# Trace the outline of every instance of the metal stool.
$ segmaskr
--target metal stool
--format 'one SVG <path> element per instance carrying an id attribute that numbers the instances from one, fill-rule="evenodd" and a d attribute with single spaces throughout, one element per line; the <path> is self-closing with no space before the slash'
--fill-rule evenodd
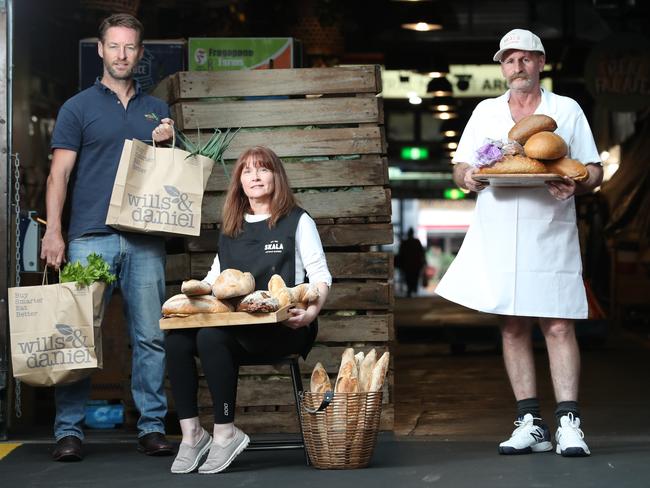
<path id="1" fill-rule="evenodd" d="M 300 431 L 300 440 L 289 439 L 256 440 L 252 439 L 247 448 L 249 450 L 264 450 L 287 449 L 303 449 L 307 466 L 311 465 L 304 443 L 304 439 L 300 419 L 300 396 L 304 390 L 303 388 L 299 365 L 299 354 L 295 354 L 280 358 L 267 359 L 261 358 L 254 361 L 248 361 L 240 365 L 245 366 L 272 365 L 288 365 L 290 369 L 294 396 Z"/>

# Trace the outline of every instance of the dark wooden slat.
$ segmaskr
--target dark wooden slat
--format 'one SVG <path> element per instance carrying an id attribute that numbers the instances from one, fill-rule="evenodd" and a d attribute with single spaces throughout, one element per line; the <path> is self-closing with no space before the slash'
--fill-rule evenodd
<path id="1" fill-rule="evenodd" d="M 188 279 L 190 272 L 190 254 L 171 254 L 166 257 L 165 278 L 167 282 L 178 281 Z"/>
<path id="2" fill-rule="evenodd" d="M 353 252 L 347 253 L 327 252 L 326 257 L 331 274 L 335 278 L 356 279 L 389 279 L 392 275 L 392 255 L 389 253 L 369 252 L 355 253 Z M 190 269 L 193 278 L 199 279 L 205 276 L 209 270 L 214 259 L 214 253 L 192 253 L 189 257 L 190 261 L 189 265 L 186 269 L 188 274 L 178 279 L 188 279 Z M 168 276 L 168 281 L 171 281 Z"/>
<path id="3" fill-rule="evenodd" d="M 387 160 L 378 156 L 364 156 L 357 159 L 333 160 L 298 162 L 285 162 L 284 166 L 290 181 L 291 187 L 295 189 L 309 188 L 388 185 Z M 206 191 L 226 191 L 229 183 L 222 166 L 218 164 L 214 168 L 207 184 Z M 230 177 L 234 165 L 228 163 L 226 171 Z"/>
<path id="4" fill-rule="evenodd" d="M 383 282 L 368 282 L 364 283 L 348 282 L 341 283 L 337 282 L 332 284 L 327 301 L 322 309 L 327 310 L 383 310 L 392 309 L 393 305 L 393 296 L 392 287 L 389 283 Z"/>
<path id="5" fill-rule="evenodd" d="M 374 223 L 370 224 L 330 224 L 318 225 L 318 230 L 323 246 L 327 248 L 389 244 L 393 242 L 393 229 L 391 223 Z M 187 242 L 188 250 L 195 252 L 216 252 L 217 246 L 218 231 L 214 230 L 203 230 L 200 236 L 196 237 L 187 238 Z M 191 271 L 194 277 L 194 269 Z"/>
<path id="6" fill-rule="evenodd" d="M 380 98 L 358 98 L 346 97 L 344 98 L 326 98 L 283 100 L 265 100 L 214 102 L 180 102 L 171 107 L 178 127 L 183 130 L 235 127 L 275 127 L 299 125 L 351 124 L 368 123 L 383 123 Z"/>
<path id="7" fill-rule="evenodd" d="M 267 96 L 322 94 L 369 93 L 375 94 L 381 92 L 381 75 L 378 65 L 343 67 L 323 69 L 319 68 L 257 70 L 226 71 L 222 72 L 180 72 L 166 78 L 156 88 L 153 95 L 172 103 L 179 99 L 191 99 L 221 97 Z"/>
<path id="8" fill-rule="evenodd" d="M 361 128 L 305 129 L 246 131 L 239 132 L 234 138 L 224 155 L 225 160 L 237 159 L 243 151 L 253 146 L 260 145 L 269 147 L 280 157 L 331 156 L 373 154 L 386 154 L 386 143 L 382 127 L 362 127 Z M 196 143 L 197 137 L 196 133 L 188 132 L 187 136 Z M 202 138 L 210 136 L 203 134 Z"/>
<path id="9" fill-rule="evenodd" d="M 296 195 L 300 206 L 309 212 L 313 218 L 344 217 L 378 215 L 390 215 L 390 194 L 384 187 L 376 187 L 367 187 L 345 191 L 306 193 L 300 193 Z M 221 221 L 221 210 L 223 206 L 223 197 L 212 194 L 205 194 L 202 209 L 202 223 L 213 223 Z"/>

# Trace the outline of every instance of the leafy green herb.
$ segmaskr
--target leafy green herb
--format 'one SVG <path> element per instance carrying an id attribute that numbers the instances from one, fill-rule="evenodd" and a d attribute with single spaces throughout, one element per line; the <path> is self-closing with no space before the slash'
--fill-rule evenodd
<path id="1" fill-rule="evenodd" d="M 78 261 L 71 263 L 67 263 L 60 273 L 60 282 L 77 282 L 82 285 L 88 286 L 96 281 L 102 281 L 109 284 L 116 280 L 116 276 L 111 273 L 109 265 L 101 256 L 95 253 L 92 253 L 87 256 L 88 265 L 84 266 Z"/>
<path id="2" fill-rule="evenodd" d="M 197 129 L 197 143 L 192 142 L 187 136 L 174 125 L 175 134 L 181 148 L 190 153 L 188 157 L 199 155 L 204 156 L 215 161 L 219 161 L 222 166 L 225 175 L 228 180 L 230 179 L 223 156 L 225 152 L 240 129 L 239 128 L 232 132 L 229 128 L 224 132 L 216 128 L 205 144 L 201 144 L 201 132 Z M 153 112 L 144 115 L 147 120 L 160 122 L 159 117 Z"/>

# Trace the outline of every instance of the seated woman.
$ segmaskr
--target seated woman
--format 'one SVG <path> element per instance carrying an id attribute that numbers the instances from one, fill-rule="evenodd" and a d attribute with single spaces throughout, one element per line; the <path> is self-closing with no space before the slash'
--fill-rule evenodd
<path id="1" fill-rule="evenodd" d="M 199 468 L 199 473 L 216 473 L 224 470 L 249 444 L 249 437 L 234 425 L 235 403 L 239 364 L 258 358 L 279 358 L 299 352 L 305 358 L 315 339 L 317 331 L 316 318 L 328 295 L 331 279 L 319 235 L 314 221 L 303 209 L 297 206 L 282 163 L 274 152 L 264 147 L 253 147 L 242 154 L 236 163 L 223 208 L 221 233 L 218 245 L 218 253 L 204 281 L 212 284 L 222 269 L 232 268 L 253 273 L 257 289 L 265 289 L 272 275 L 279 274 L 290 288 L 307 280 L 318 287 L 320 297 L 305 309 L 292 308 L 290 317 L 281 326 L 253 325 L 234 327 L 212 327 L 170 330 L 165 339 L 168 373 L 182 431 L 182 439 L 177 456 L 171 468 L 172 473 L 188 473 L 195 470 L 204 454 L 209 451 L 206 461 Z M 195 356 L 200 358 L 212 399 L 214 412 L 213 437 L 200 425 L 197 402 L 198 380 Z"/>

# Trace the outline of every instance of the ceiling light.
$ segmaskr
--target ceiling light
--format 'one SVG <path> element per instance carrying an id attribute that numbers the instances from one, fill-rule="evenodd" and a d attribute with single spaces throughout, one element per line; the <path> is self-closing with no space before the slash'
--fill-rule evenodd
<path id="1" fill-rule="evenodd" d="M 463 127 L 461 121 L 458 119 L 453 119 L 449 120 L 446 120 L 440 124 L 440 133 L 445 137 L 449 138 L 454 137 L 458 137 L 462 132 Z"/>
<path id="2" fill-rule="evenodd" d="M 434 2 L 423 2 L 408 2 L 399 6 L 397 12 L 401 27 L 404 29 L 420 32 L 427 32 L 435 30 L 439 30 L 443 28 L 436 11 L 436 7 Z"/>
<path id="3" fill-rule="evenodd" d="M 433 115 L 434 118 L 442 120 L 446 120 L 458 118 L 458 114 L 454 112 L 434 112 Z"/>
<path id="4" fill-rule="evenodd" d="M 431 109 L 442 112 L 446 112 L 454 110 L 456 106 L 456 102 L 454 98 L 450 96 L 437 96 L 432 99 L 431 105 Z"/>

